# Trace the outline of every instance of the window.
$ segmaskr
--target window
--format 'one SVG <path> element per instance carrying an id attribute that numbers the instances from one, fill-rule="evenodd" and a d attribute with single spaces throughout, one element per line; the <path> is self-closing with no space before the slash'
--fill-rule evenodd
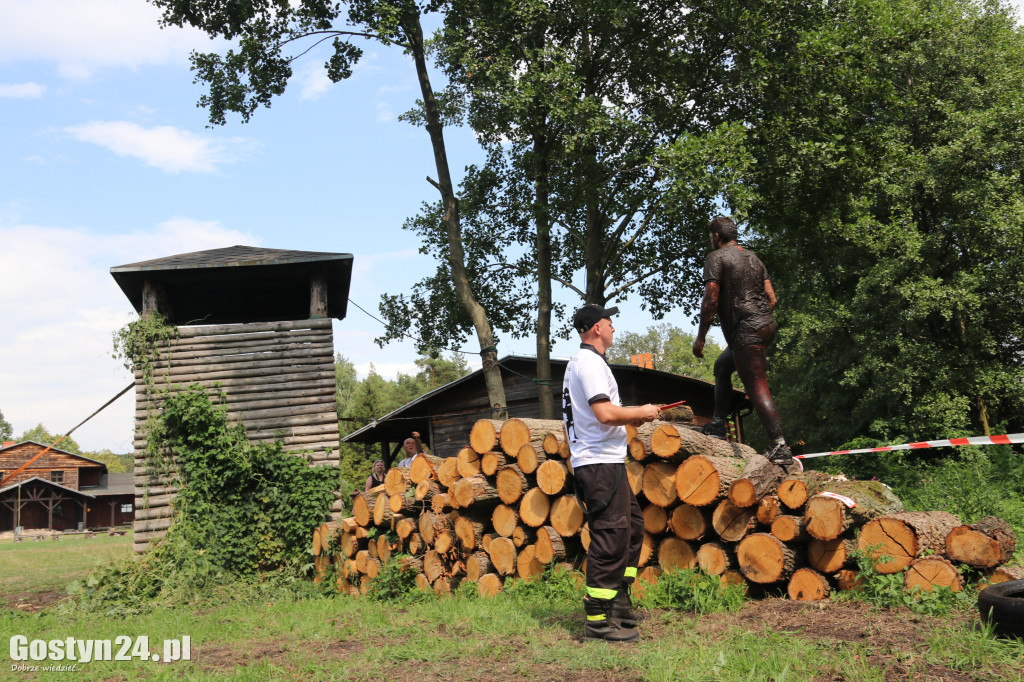
<path id="1" fill-rule="evenodd" d="M 133 503 L 122 503 L 120 509 L 121 513 L 131 513 L 133 510 Z"/>
<path id="2" fill-rule="evenodd" d="M 57 470 L 52 472 L 51 470 L 50 481 L 56 483 L 64 483 L 64 471 Z"/>

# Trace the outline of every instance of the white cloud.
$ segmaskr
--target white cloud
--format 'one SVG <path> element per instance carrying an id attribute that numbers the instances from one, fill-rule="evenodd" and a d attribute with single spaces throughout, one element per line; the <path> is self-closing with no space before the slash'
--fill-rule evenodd
<path id="1" fill-rule="evenodd" d="M 385 102 L 379 102 L 377 105 L 377 120 L 381 122 L 390 122 L 395 120 L 395 116 L 389 103 Z"/>
<path id="2" fill-rule="evenodd" d="M 127 121 L 95 121 L 66 128 L 63 131 L 80 141 L 94 144 L 109 149 L 119 156 L 138 158 L 148 165 L 173 173 L 188 171 L 209 173 L 214 171 L 221 165 L 233 162 L 249 153 L 255 145 L 252 141 L 237 137 L 220 139 L 198 135 L 169 125 L 146 128 Z"/>
<path id="3" fill-rule="evenodd" d="M 307 101 L 320 99 L 333 84 L 327 76 L 323 65 L 314 60 L 303 63 L 301 67 L 297 69 L 296 77 L 300 86 L 300 99 Z"/>
<path id="4" fill-rule="evenodd" d="M 0 335 L 0 410 L 14 427 L 15 436 L 41 422 L 53 433 L 64 433 L 106 402 L 132 380 L 120 362 L 111 357 L 113 332 L 135 317 L 130 304 L 109 274 L 109 267 L 185 252 L 240 244 L 259 245 L 254 236 L 225 228 L 217 222 L 174 218 L 146 231 L 104 235 L 90 230 L 7 223 L 0 218 L 0 239 L 6 255 L 0 267 L 0 319 L 4 320 L 4 334 Z M 108 448 L 125 453 L 131 450 L 134 403 L 129 393 L 72 435 L 87 451 Z"/>
<path id="5" fill-rule="evenodd" d="M 192 49 L 208 50 L 212 44 L 206 35 L 194 29 L 160 28 L 158 23 L 162 12 L 154 6 L 140 0 L 0 0 L 0 63 L 28 60 L 56 62 L 59 72 L 65 77 L 79 79 L 90 77 L 96 69 L 106 67 L 132 68 L 173 63 L 187 64 L 187 57 Z"/>
<path id="6" fill-rule="evenodd" d="M 0 84 L 0 98 L 17 99 L 34 99 L 42 97 L 46 90 L 46 86 L 32 82 L 16 84 Z"/>

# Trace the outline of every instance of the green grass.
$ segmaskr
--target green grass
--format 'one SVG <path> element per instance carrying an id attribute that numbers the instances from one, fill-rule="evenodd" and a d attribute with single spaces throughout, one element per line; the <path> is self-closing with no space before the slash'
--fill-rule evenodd
<path id="1" fill-rule="evenodd" d="M 80 536 L 63 537 L 58 541 L 51 540 L 14 542 L 10 540 L 0 541 L 0 597 L 8 597 L 27 593 L 50 592 L 63 592 L 70 581 L 81 578 L 99 565 L 131 555 L 132 551 L 132 538 L 129 534 L 124 536 L 98 536 L 91 538 Z"/>

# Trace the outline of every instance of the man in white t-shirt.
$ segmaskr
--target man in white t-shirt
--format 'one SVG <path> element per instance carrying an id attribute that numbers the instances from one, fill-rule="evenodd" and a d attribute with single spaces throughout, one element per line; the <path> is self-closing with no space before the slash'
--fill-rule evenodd
<path id="1" fill-rule="evenodd" d="M 414 438 L 409 438 L 404 441 L 403 447 L 405 451 L 406 455 L 397 465 L 399 467 L 407 468 L 411 467 L 412 462 L 417 453 L 416 442 Z"/>
<path id="2" fill-rule="evenodd" d="M 635 407 L 622 407 L 617 385 L 603 353 L 613 344 L 614 329 L 610 318 L 619 310 L 588 303 L 575 313 L 572 324 L 581 336 L 580 351 L 568 362 L 563 383 L 563 415 L 571 453 L 571 464 L 578 496 L 587 514 L 591 540 L 587 561 L 587 595 L 583 598 L 586 617 L 584 636 L 612 641 L 630 641 L 637 638 L 636 620 L 627 591 L 636 576 L 643 535 L 643 516 L 635 496 L 629 486 L 625 470 L 625 460 L 627 449 L 626 424 L 638 425 L 655 420 L 660 411 L 652 404 Z"/>

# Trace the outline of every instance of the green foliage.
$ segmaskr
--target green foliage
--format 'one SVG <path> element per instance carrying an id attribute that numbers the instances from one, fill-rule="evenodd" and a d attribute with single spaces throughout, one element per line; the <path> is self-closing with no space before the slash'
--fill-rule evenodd
<path id="1" fill-rule="evenodd" d="M 713 339 L 707 341 L 704 350 L 704 358 L 696 358 L 692 352 L 694 336 L 671 324 L 663 323 L 649 327 L 643 333 L 626 331 L 616 333 L 615 344 L 606 352 L 609 362 L 628 363 L 631 355 L 648 352 L 652 354 L 652 361 L 656 369 L 714 382 L 714 363 L 723 350 Z M 734 376 L 734 383 L 739 382 L 738 376 Z"/>
<path id="2" fill-rule="evenodd" d="M 408 603 L 421 601 L 425 598 L 435 599 L 433 594 L 419 590 L 416 585 L 416 569 L 402 561 L 405 555 L 392 555 L 388 562 L 383 565 L 375 578 L 371 580 L 366 596 L 372 600 L 380 602 L 393 602 Z"/>
<path id="3" fill-rule="evenodd" d="M 283 451 L 280 442 L 255 444 L 246 440 L 244 426 L 228 423 L 224 410 L 214 406 L 201 386 L 193 386 L 168 396 L 164 401 L 160 429 L 150 433 L 149 444 L 152 448 L 166 449 L 176 456 L 181 487 L 175 499 L 176 520 L 170 531 L 207 556 L 216 568 L 240 575 L 249 575 L 297 563 L 302 557 L 312 530 L 323 521 L 333 501 L 333 490 L 337 483 L 337 468 L 309 466 L 304 458 Z"/>
<path id="4" fill-rule="evenodd" d="M 975 607 L 977 599 L 977 587 L 969 587 L 956 593 L 950 587 L 938 586 L 930 591 L 925 591 L 916 586 L 912 592 L 905 588 L 905 573 L 882 574 L 877 571 L 875 561 L 870 556 L 880 549 L 882 545 L 875 545 L 863 551 L 854 550 L 853 555 L 858 567 L 858 576 L 863 582 L 859 589 L 833 593 L 834 599 L 853 599 L 866 602 L 878 609 L 894 609 L 905 607 L 916 613 L 939 617 L 948 615 L 952 610 L 971 610 Z M 892 557 L 883 555 L 879 560 L 879 565 L 893 561 Z"/>
<path id="5" fill-rule="evenodd" d="M 161 345 L 178 336 L 178 330 L 176 326 L 168 324 L 159 313 L 152 312 L 125 325 L 113 334 L 113 358 L 122 360 L 125 368 L 132 372 L 141 372 L 145 385 L 151 389 L 153 384 L 153 364 L 160 354 L 159 350 Z"/>
<path id="6" fill-rule="evenodd" d="M 2 411 L 0 411 L 0 441 L 11 440 L 13 433 L 13 426 L 4 417 Z"/>
<path id="7" fill-rule="evenodd" d="M 33 441 L 42 445 L 47 446 L 54 444 L 61 436 L 50 433 L 43 424 L 40 423 L 35 426 L 25 431 L 16 439 L 18 442 Z M 82 450 L 79 444 L 72 438 L 68 437 L 61 441 L 57 449 L 76 454 L 87 456 Z"/>
<path id="8" fill-rule="evenodd" d="M 660 576 L 656 585 L 648 586 L 643 596 L 633 599 L 638 604 L 646 608 L 680 609 L 702 614 L 737 611 L 746 602 L 745 585 L 723 585 L 719 576 L 710 575 L 697 570 L 680 569 L 667 571 Z"/>
<path id="9" fill-rule="evenodd" d="M 91 451 L 83 453 L 86 457 L 105 463 L 109 473 L 126 473 L 134 470 L 134 454 L 117 454 L 107 449 L 99 451 Z"/>
<path id="10" fill-rule="evenodd" d="M 557 565 L 548 565 L 540 576 L 532 580 L 517 579 L 506 585 L 500 595 L 504 598 L 520 603 L 539 601 L 553 606 L 560 605 L 569 605 L 578 606 L 582 601 L 585 591 L 585 583 L 579 573 Z"/>
<path id="11" fill-rule="evenodd" d="M 822 20 L 792 33 L 794 50 L 739 53 L 736 64 L 751 107 L 747 150 L 753 157 L 743 196 L 735 198 L 736 210 L 748 218 L 754 245 L 777 280 L 780 331 L 771 382 L 792 440 L 805 440 L 813 450 L 833 448 L 859 435 L 892 442 L 986 432 L 1001 421 L 1016 431 L 1024 425 L 1024 318 L 1017 314 L 1024 304 L 1024 185 L 1020 182 L 1024 149 L 1024 32 L 1001 4 L 953 0 L 842 0 L 821 5 Z"/>

